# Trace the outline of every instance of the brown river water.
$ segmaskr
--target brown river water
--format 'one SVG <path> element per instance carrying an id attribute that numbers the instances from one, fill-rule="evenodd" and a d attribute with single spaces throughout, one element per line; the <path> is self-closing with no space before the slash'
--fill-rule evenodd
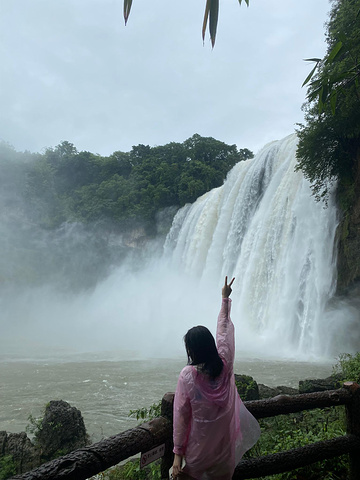
<path id="1" fill-rule="evenodd" d="M 46 404 L 51 400 L 64 400 L 81 411 L 89 434 L 93 442 L 118 433 L 137 425 L 137 420 L 128 416 L 130 410 L 149 406 L 161 399 L 164 394 L 175 390 L 179 372 L 186 362 L 186 358 L 133 360 L 118 360 L 109 356 L 89 354 L 73 358 L 69 357 L 43 358 L 21 358 L 0 355 L 0 430 L 16 433 L 24 430 L 29 423 L 29 415 L 40 418 Z M 316 363 L 279 360 L 240 359 L 235 362 L 235 372 L 253 376 L 256 381 L 270 386 L 285 385 L 297 388 L 299 380 L 307 378 L 323 378 L 331 374 L 332 367 L 331 363 Z"/>

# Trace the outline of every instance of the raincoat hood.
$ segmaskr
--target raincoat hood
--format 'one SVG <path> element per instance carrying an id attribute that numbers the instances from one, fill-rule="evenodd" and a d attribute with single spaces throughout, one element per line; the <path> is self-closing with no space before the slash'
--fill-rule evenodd
<path id="1" fill-rule="evenodd" d="M 192 389 L 201 391 L 203 399 L 219 407 L 224 408 L 229 404 L 230 397 L 233 393 L 229 387 L 230 377 L 230 373 L 226 362 L 223 360 L 224 365 L 221 374 L 213 380 L 209 379 L 208 375 L 204 374 L 195 367 L 192 367 L 191 378 L 188 386 Z"/>

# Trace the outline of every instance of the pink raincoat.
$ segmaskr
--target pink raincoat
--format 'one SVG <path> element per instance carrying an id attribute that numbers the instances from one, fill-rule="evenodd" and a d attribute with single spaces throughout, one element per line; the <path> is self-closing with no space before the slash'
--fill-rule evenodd
<path id="1" fill-rule="evenodd" d="M 260 435 L 260 427 L 256 420 L 245 407 L 238 394 L 235 384 L 233 366 L 235 351 L 234 326 L 230 318 L 231 298 L 223 298 L 217 325 L 216 341 L 218 352 L 223 361 L 224 366 L 220 375 L 214 380 L 197 370 L 197 368 L 189 365 L 183 368 L 180 374 L 176 390 L 174 404 L 174 453 L 185 456 L 186 465 L 182 471 L 198 480 L 230 480 L 232 476 L 236 465 L 240 460 L 245 452 L 255 444 Z"/>

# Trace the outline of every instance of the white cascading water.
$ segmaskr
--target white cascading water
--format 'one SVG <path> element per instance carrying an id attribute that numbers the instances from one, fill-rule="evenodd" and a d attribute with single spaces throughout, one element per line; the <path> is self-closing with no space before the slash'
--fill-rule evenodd
<path id="1" fill-rule="evenodd" d="M 336 208 L 331 198 L 326 209 L 322 203 L 314 201 L 308 182 L 299 171 L 295 173 L 297 137 L 293 134 L 280 141 L 271 142 L 253 159 L 238 163 L 230 172 L 224 185 L 205 194 L 193 204 L 186 206 L 177 213 L 165 244 L 166 255 L 170 256 L 173 267 L 190 275 L 199 277 L 205 282 L 217 282 L 226 275 L 237 277 L 233 295 L 233 316 L 241 320 L 241 328 L 237 328 L 237 348 L 244 352 L 277 354 L 308 358 L 326 355 L 332 333 L 326 324 L 325 308 L 335 289 L 335 269 L 334 246 L 337 217 Z"/>
<path id="2" fill-rule="evenodd" d="M 128 258 L 93 289 L 70 295 L 58 290 L 52 285 L 24 289 L 0 298 L 0 352 L 23 355 L 65 355 L 90 352 L 101 352 L 102 358 L 117 358 L 182 357 L 184 353 L 183 336 L 194 325 L 204 324 L 215 334 L 217 313 L 220 305 L 220 294 L 225 275 L 236 277 L 233 290 L 232 318 L 235 325 L 237 358 L 281 358 L 310 361 L 332 361 L 341 352 L 353 353 L 359 350 L 358 307 L 343 299 L 332 298 L 335 290 L 335 233 L 337 225 L 337 211 L 331 197 L 327 208 L 314 200 L 308 183 L 300 172 L 295 172 L 297 136 L 293 135 L 268 145 L 253 159 L 239 163 L 231 170 L 223 186 L 209 192 L 177 212 L 160 256 L 157 243 L 144 250 L 141 261 Z"/>

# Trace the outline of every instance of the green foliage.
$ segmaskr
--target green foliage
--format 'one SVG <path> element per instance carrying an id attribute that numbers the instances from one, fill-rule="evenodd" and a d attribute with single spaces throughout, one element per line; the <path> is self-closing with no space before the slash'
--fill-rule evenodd
<path id="1" fill-rule="evenodd" d="M 5 480 L 15 475 L 16 473 L 16 466 L 12 456 L 10 455 L 6 455 L 1 457 L 0 458 L 0 480 Z"/>
<path id="2" fill-rule="evenodd" d="M 259 441 L 251 451 L 253 456 L 258 455 L 267 455 L 307 445 L 307 444 L 330 439 L 345 434 L 345 416 L 343 407 L 333 407 L 326 409 L 316 409 L 302 412 L 297 414 L 285 415 L 281 415 L 271 418 L 261 420 L 262 434 Z"/>
<path id="3" fill-rule="evenodd" d="M 134 410 L 130 410 L 129 415 L 129 417 L 135 417 L 137 421 L 138 420 L 145 421 L 149 421 L 161 415 L 161 401 L 157 402 L 159 403 L 153 403 L 149 408 L 145 407 Z"/>
<path id="4" fill-rule="evenodd" d="M 243 375 L 235 375 L 235 384 L 237 389 L 240 396 L 243 401 L 251 400 L 255 400 L 259 399 L 259 391 L 258 386 L 255 380 L 251 376 Z"/>
<path id="5" fill-rule="evenodd" d="M 133 459 L 120 466 L 113 467 L 99 474 L 92 478 L 92 480 L 161 480 L 160 460 L 155 461 L 142 469 L 140 467 L 140 463 L 138 459 Z"/>
<path id="6" fill-rule="evenodd" d="M 320 441 L 326 440 L 345 434 L 345 416 L 344 407 L 333 407 L 326 409 L 317 409 L 289 415 L 283 415 L 272 418 L 260 420 L 262 434 L 258 442 L 246 456 L 253 457 L 267 455 L 303 446 Z M 316 463 L 306 467 L 281 474 L 264 477 L 268 480 L 299 480 L 303 479 L 310 480 L 338 480 L 347 478 L 348 468 L 348 460 L 346 456 L 336 458 Z"/>
<path id="7" fill-rule="evenodd" d="M 68 142 L 63 142 L 53 149 L 47 149 L 45 153 L 29 167 L 27 183 L 25 192 L 29 215 L 43 227 L 54 228 L 66 221 L 90 223 L 102 221 L 106 219 L 121 228 L 138 223 L 145 223 L 149 229 L 154 228 L 156 214 L 159 210 L 172 206 L 180 207 L 186 203 L 195 201 L 197 197 L 222 184 L 229 170 L 238 162 L 253 157 L 252 153 L 247 149 L 238 150 L 235 144 L 231 146 L 210 137 L 206 138 L 195 135 L 181 144 L 172 142 L 164 146 L 153 147 L 141 145 L 132 148 L 131 153 L 115 152 L 109 157 L 103 157 L 87 152 L 78 152 L 74 146 Z"/>
<path id="8" fill-rule="evenodd" d="M 333 4 L 327 28 L 328 53 L 323 59 L 310 59 L 317 63 L 303 84 L 309 83 L 307 102 L 304 106 L 305 116 L 305 125 L 300 125 L 298 130 L 299 142 L 297 154 L 298 158 L 297 169 L 301 169 L 311 183 L 315 198 L 327 200 L 331 185 L 337 181 L 347 190 L 354 182 L 356 174 L 356 165 L 360 155 L 360 89 L 359 85 L 360 65 L 360 17 L 358 13 L 360 9 L 360 0 L 332 0 Z M 351 204 L 352 198 L 342 198 L 342 206 L 344 210 Z"/>
<path id="9" fill-rule="evenodd" d="M 333 369 L 333 373 L 341 376 L 342 381 L 351 381 L 355 382 L 360 383 L 360 352 L 353 355 L 346 353 L 339 355 L 338 360 Z"/>
<path id="10" fill-rule="evenodd" d="M 228 145 L 213 138 L 194 135 L 182 143 L 172 142 L 166 145 L 153 147 L 142 145 L 134 146 L 130 152 L 116 151 L 107 158 L 87 152 L 79 152 L 70 142 L 63 142 L 54 148 L 48 148 L 43 154 L 19 153 L 7 144 L 0 142 L 0 211 L 4 234 L 0 242 L 2 257 L 8 260 L 0 263 L 0 283 L 5 284 L 28 285 L 55 284 L 69 291 L 92 287 L 130 252 L 139 256 L 143 253 L 127 245 L 127 234 L 139 233 L 139 238 L 167 233 L 176 210 L 187 203 L 195 201 L 197 197 L 222 184 L 229 170 L 238 162 L 253 157 L 248 149 L 239 149 L 234 145 Z M 124 243 L 112 242 L 113 235 L 123 235 Z"/>
<path id="11" fill-rule="evenodd" d="M 124 476 L 124 478 L 128 479 L 141 480 L 146 478 L 146 473 L 143 468 L 142 470 L 140 467 L 139 461 L 131 461 L 126 463 L 123 470 Z"/>
<path id="12" fill-rule="evenodd" d="M 26 426 L 25 431 L 28 433 L 33 434 L 35 438 L 37 437 L 38 433 L 42 430 L 44 417 L 34 417 L 31 413 L 28 417 L 29 424 Z"/>
<path id="13" fill-rule="evenodd" d="M 161 480 L 160 462 L 158 461 L 152 463 L 146 467 L 142 469 L 140 467 L 140 463 L 137 459 L 136 461 L 132 461 L 128 462 L 124 465 L 124 478 L 131 480 Z"/>

